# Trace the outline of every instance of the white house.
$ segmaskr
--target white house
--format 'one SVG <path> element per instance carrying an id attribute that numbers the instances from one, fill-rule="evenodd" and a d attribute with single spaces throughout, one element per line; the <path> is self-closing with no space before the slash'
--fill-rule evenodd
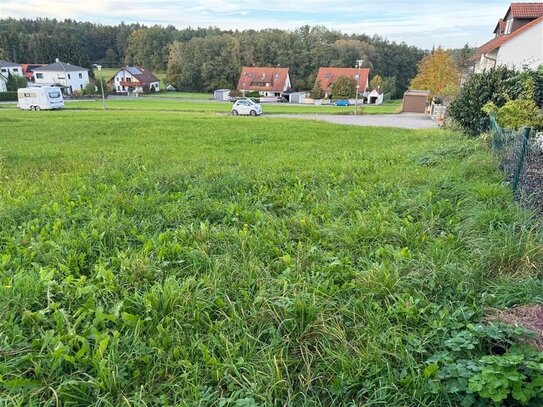
<path id="1" fill-rule="evenodd" d="M 384 94 L 380 86 L 378 86 L 378 87 L 370 92 L 367 97 L 368 99 L 368 103 L 371 104 L 379 105 L 383 103 L 384 98 Z"/>
<path id="2" fill-rule="evenodd" d="M 475 62 L 475 73 L 480 73 L 498 66 L 506 66 L 513 69 L 519 70 L 525 67 L 536 68 L 543 63 L 543 2 L 537 3 L 512 3 L 508 9 L 504 18 L 499 20 L 494 31 L 495 37 L 480 47 L 471 59 Z"/>
<path id="3" fill-rule="evenodd" d="M 21 76 L 25 75 L 23 73 L 22 66 L 18 64 L 3 60 L 0 60 L 0 74 L 6 78 L 11 74 L 12 75 L 17 75 Z"/>
<path id="4" fill-rule="evenodd" d="M 160 90 L 160 81 L 151 71 L 139 66 L 128 66 L 120 69 L 107 83 L 109 91 L 122 93 L 127 92 L 135 92 L 140 93 L 145 91 L 156 92 Z"/>
<path id="5" fill-rule="evenodd" d="M 89 83 L 88 69 L 67 63 L 61 62 L 57 59 L 55 63 L 34 69 L 33 71 L 34 85 L 37 86 L 46 86 L 59 85 L 64 89 L 64 93 L 71 94 L 75 91 L 82 91 Z"/>

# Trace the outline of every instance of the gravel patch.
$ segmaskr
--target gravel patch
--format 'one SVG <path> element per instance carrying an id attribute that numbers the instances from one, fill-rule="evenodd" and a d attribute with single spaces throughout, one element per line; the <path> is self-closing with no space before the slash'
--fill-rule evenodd
<path id="1" fill-rule="evenodd" d="M 316 120 L 337 124 L 364 126 L 389 127 L 393 127 L 411 129 L 438 128 L 437 124 L 426 115 L 420 114 L 403 113 L 401 114 L 365 115 L 334 115 L 312 114 L 288 114 L 266 115 L 264 117 L 273 117 L 278 118 Z"/>

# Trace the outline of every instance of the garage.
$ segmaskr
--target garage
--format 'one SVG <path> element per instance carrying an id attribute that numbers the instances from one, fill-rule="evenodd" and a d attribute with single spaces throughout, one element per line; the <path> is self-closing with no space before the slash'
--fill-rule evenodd
<path id="1" fill-rule="evenodd" d="M 403 104 L 403 112 L 418 113 L 426 113 L 426 110 L 430 93 L 429 91 L 413 90 L 409 90 L 404 93 Z"/>

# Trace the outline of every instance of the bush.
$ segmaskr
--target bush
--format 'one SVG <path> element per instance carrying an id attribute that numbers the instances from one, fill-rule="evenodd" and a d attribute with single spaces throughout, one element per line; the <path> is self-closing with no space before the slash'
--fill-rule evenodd
<path id="1" fill-rule="evenodd" d="M 245 97 L 252 98 L 259 98 L 261 96 L 259 92 L 257 91 L 250 91 L 252 92 L 247 92 L 245 93 Z"/>
<path id="2" fill-rule="evenodd" d="M 524 100 L 520 99 L 518 100 L 508 101 L 505 105 L 500 108 L 496 108 L 491 102 L 485 106 L 483 110 L 495 113 L 498 124 L 503 128 L 517 130 L 526 126 L 540 129 L 543 124 L 543 115 L 541 110 L 533 100 Z"/>
<path id="3" fill-rule="evenodd" d="M 332 85 L 332 97 L 335 99 L 341 99 L 354 97 L 356 93 L 356 82 L 353 78 L 345 76 L 340 76 Z"/>
<path id="4" fill-rule="evenodd" d="M 479 74 L 474 74 L 464 85 L 459 94 L 451 104 L 449 113 L 454 122 L 467 134 L 476 136 L 490 128 L 489 116 L 483 111 L 483 107 L 491 101 L 498 109 L 510 101 L 520 99 L 533 100 L 540 105 L 543 101 L 543 67 L 536 71 L 526 71 L 519 73 L 502 66 L 493 70 Z"/>
<path id="5" fill-rule="evenodd" d="M 7 92 L 0 92 L 0 101 L 16 101 L 18 100 L 17 93 L 16 91 L 9 91 Z"/>
<path id="6" fill-rule="evenodd" d="M 20 88 L 25 88 L 27 85 L 27 81 L 25 77 L 20 75 L 16 75 L 8 74 L 8 79 L 7 77 L 6 85 L 7 91 L 16 91 Z"/>
<path id="7" fill-rule="evenodd" d="M 322 90 L 322 85 L 320 80 L 317 80 L 315 84 L 310 93 L 310 97 L 314 99 L 321 99 L 325 97 L 325 93 L 323 89 Z"/>

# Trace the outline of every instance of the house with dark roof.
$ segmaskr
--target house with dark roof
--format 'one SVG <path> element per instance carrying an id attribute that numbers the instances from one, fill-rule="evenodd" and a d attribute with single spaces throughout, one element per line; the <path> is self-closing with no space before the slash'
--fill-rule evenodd
<path id="1" fill-rule="evenodd" d="M 472 61 L 475 62 L 475 72 L 479 73 L 500 66 L 507 66 L 513 69 L 535 68 L 543 63 L 543 2 L 535 3 L 511 3 L 504 17 L 499 19 L 494 29 L 494 38 L 479 47 L 472 57 Z"/>
<path id="2" fill-rule="evenodd" d="M 262 96 L 281 96 L 283 92 L 291 91 L 291 83 L 288 68 L 274 67 L 243 67 L 238 84 L 237 90 L 243 92 L 243 93 L 256 91 Z"/>
<path id="3" fill-rule="evenodd" d="M 81 92 L 89 83 L 88 69 L 60 61 L 57 58 L 55 63 L 33 69 L 34 86 L 58 86 L 62 88 L 64 93 L 70 95 L 76 91 Z"/>
<path id="4" fill-rule="evenodd" d="M 1 60 L 0 61 L 0 74 L 5 78 L 6 78 L 10 75 L 17 75 L 22 76 L 23 74 L 22 68 L 20 64 L 14 63 L 9 61 Z"/>
<path id="5" fill-rule="evenodd" d="M 160 80 L 148 69 L 138 66 L 127 66 L 120 69 L 113 77 L 108 80 L 107 85 L 110 92 L 125 93 L 134 92 L 138 93 L 149 92 L 156 92 L 160 90 Z"/>
<path id="6" fill-rule="evenodd" d="M 359 92 L 362 95 L 366 93 L 369 86 L 369 81 L 370 69 L 366 68 L 351 68 L 329 67 L 321 67 L 318 72 L 315 84 L 320 83 L 321 88 L 325 93 L 326 98 L 330 97 L 332 92 L 332 86 L 338 78 L 345 76 L 353 78 L 357 84 Z"/>

